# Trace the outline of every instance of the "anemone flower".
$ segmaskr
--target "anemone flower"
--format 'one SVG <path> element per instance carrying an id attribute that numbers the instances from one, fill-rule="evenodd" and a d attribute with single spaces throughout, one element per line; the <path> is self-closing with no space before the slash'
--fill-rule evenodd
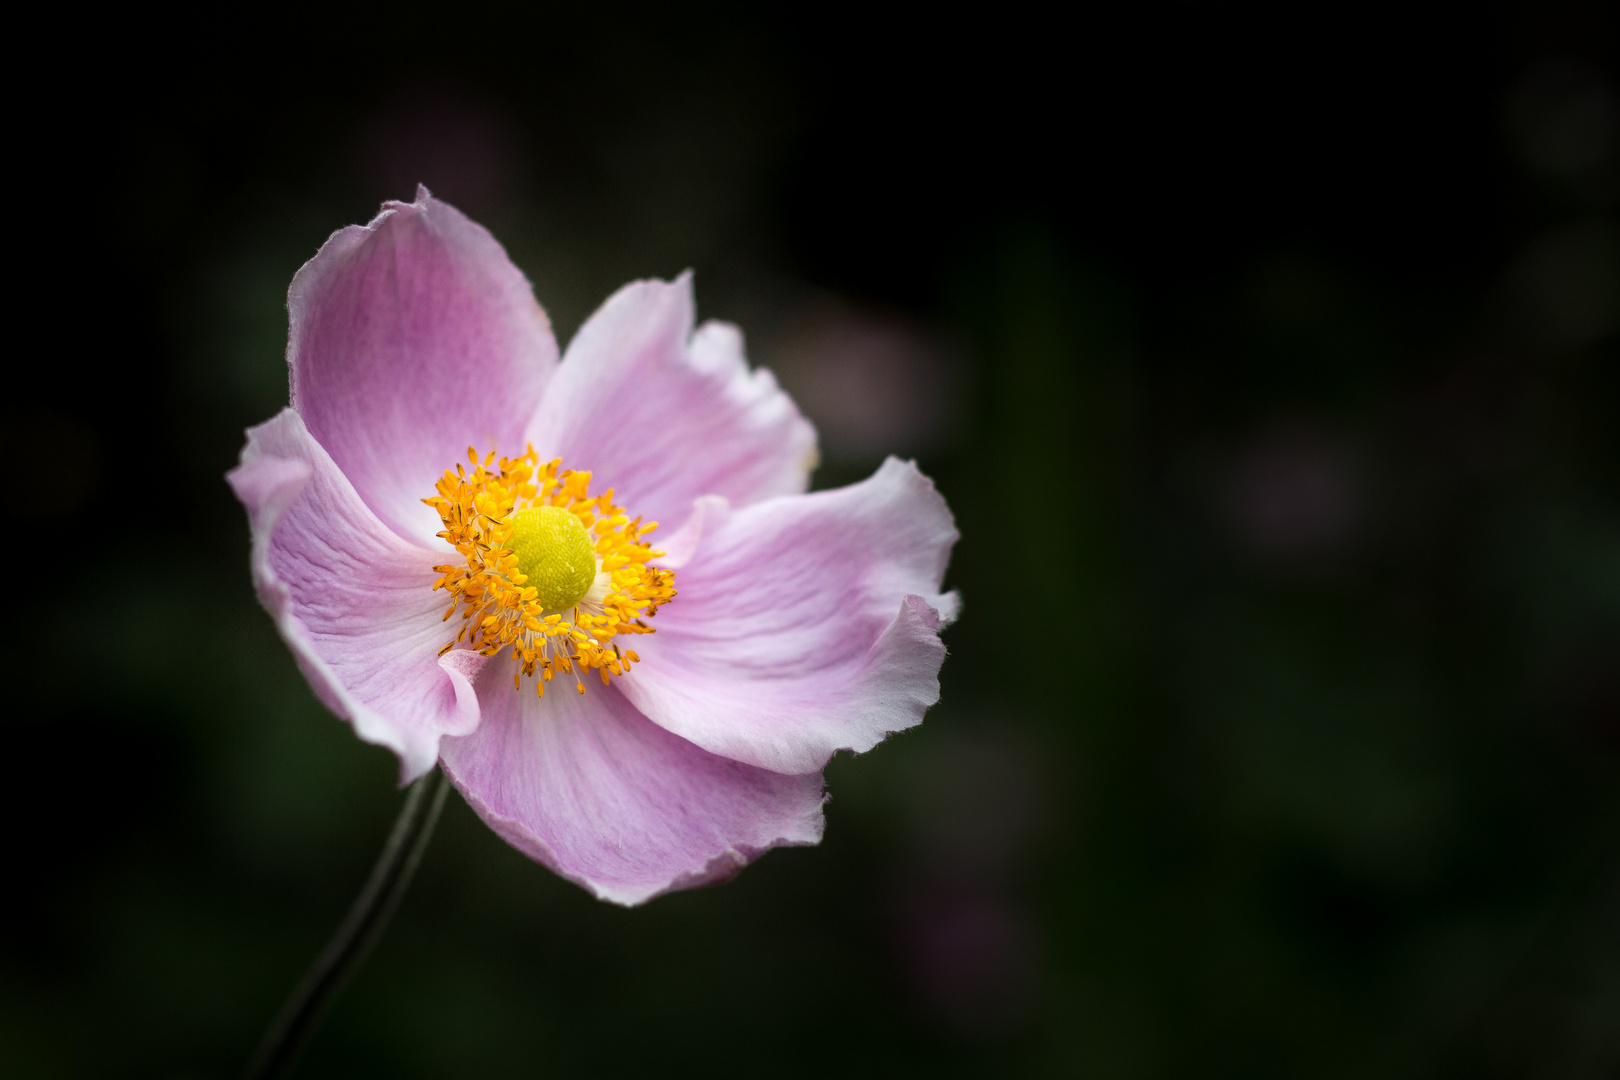
<path id="1" fill-rule="evenodd" d="M 956 615 L 957 597 L 940 589 L 955 530 L 945 502 L 913 464 L 889 459 L 865 482 L 807 495 L 815 432 L 766 370 L 750 370 L 737 328 L 713 321 L 695 328 L 691 276 L 625 285 L 583 325 L 562 357 L 529 284 L 486 230 L 420 188 L 415 203 L 389 202 L 369 225 L 339 230 L 296 275 L 289 290 L 291 406 L 253 430 L 229 481 L 250 514 L 254 586 L 317 695 L 364 739 L 397 753 L 404 783 L 441 768 L 483 820 L 514 847 L 601 898 L 630 906 L 666 892 L 721 880 L 773 846 L 818 843 L 823 831 L 823 767 L 836 750 L 866 751 L 890 733 L 915 725 L 938 696 L 942 627 Z"/>

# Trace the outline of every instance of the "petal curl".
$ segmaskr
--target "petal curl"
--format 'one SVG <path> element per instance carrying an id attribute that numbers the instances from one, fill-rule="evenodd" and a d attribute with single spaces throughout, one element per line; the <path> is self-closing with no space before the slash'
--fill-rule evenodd
<path id="1" fill-rule="evenodd" d="M 420 187 L 414 203 L 389 202 L 371 223 L 337 231 L 294 277 L 289 293 L 291 403 L 373 512 L 400 535 L 431 547 L 441 524 L 432 510 L 420 503 L 444 471 L 463 459 L 469 445 L 521 454 L 523 433 L 556 366 L 558 350 L 547 319 L 526 279 L 488 232 Z"/>
<path id="2" fill-rule="evenodd" d="M 528 683 L 514 690 L 508 665 L 491 663 L 478 683 L 484 720 L 472 735 L 443 740 L 442 766 L 472 807 L 495 832 L 525 854 L 604 899 L 630 907 L 667 892 L 723 880 L 772 847 L 819 843 L 823 829 L 821 775 L 785 776 L 712 755 L 651 723 L 615 690 L 595 685 L 583 696 L 561 679 L 540 699 Z"/>
<path id="3" fill-rule="evenodd" d="M 479 724 L 479 706 L 472 684 L 477 664 L 466 653 L 437 654 L 451 631 L 441 620 L 446 603 L 443 593 L 432 591 L 434 555 L 391 531 L 372 513 L 293 408 L 250 430 L 240 465 L 226 477 L 249 512 L 252 534 L 251 566 L 256 590 L 318 696 L 364 740 L 390 748 L 400 757 L 402 784 L 428 772 L 437 758 L 441 734 L 466 734 Z"/>
<path id="4" fill-rule="evenodd" d="M 593 491 L 612 486 L 618 502 L 647 519 L 678 527 L 699 495 L 716 494 L 743 506 L 774 495 L 804 492 L 817 455 L 814 429 L 766 369 L 749 370 L 738 328 L 711 321 L 695 331 L 691 275 L 686 273 L 672 283 L 641 280 L 621 288 L 584 324 L 570 344 L 528 434 L 542 461 L 561 456 L 566 467 L 594 471 Z"/>
<path id="5" fill-rule="evenodd" d="M 847 488 L 767 501 L 732 511 L 718 500 L 701 500 L 701 534 L 676 579 L 677 598 L 658 613 L 655 632 L 632 641 L 642 661 L 615 685 L 652 721 L 714 753 L 783 773 L 818 771 L 838 748 L 865 752 L 892 732 L 915 725 L 939 696 L 938 671 L 946 653 L 937 631 L 956 616 L 957 596 L 938 593 L 956 532 L 949 510 L 933 486 L 913 465 L 890 458 L 870 479 Z"/>

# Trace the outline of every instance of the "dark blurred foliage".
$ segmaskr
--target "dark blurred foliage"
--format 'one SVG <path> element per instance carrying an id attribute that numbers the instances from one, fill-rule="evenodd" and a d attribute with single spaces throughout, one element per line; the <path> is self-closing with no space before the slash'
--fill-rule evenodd
<path id="1" fill-rule="evenodd" d="M 304 1077 L 587 1076 L 1607 1077 L 1620 1074 L 1620 98 L 1613 5 L 1291 8 L 1160 2 L 1045 16 L 1003 4 L 976 11 L 659 6 L 289 7 L 191 16 L 36 9 L 14 29 L 8 119 L 13 344 L 4 425 L 13 617 L 6 621 L 8 883 L 0 892 L 0 1074 L 18 1077 L 198 1077 L 232 1075 L 359 885 L 399 803 L 392 762 L 318 707 L 249 591 L 244 518 L 222 481 L 248 426 L 284 404 L 285 284 L 330 231 L 425 183 L 490 226 L 531 278 L 564 337 L 622 281 L 695 267 L 702 312 L 743 324 L 756 362 L 777 368 L 824 431 L 823 486 L 859 478 L 888 450 L 917 455 L 952 500 L 964 534 L 950 578 L 966 595 L 939 706 L 920 729 L 830 768 L 829 836 L 821 848 L 775 852 L 728 884 L 623 910 L 600 904 L 509 850 L 454 799 L 399 919 L 309 1050 Z"/>

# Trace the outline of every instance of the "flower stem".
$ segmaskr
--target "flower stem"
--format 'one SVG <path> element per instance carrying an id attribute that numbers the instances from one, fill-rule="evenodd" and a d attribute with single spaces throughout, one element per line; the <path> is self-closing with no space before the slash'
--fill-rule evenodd
<path id="1" fill-rule="evenodd" d="M 293 992 L 268 1031 L 245 1074 L 247 1080 L 268 1080 L 285 1075 L 335 997 L 381 936 L 410 883 L 430 839 L 450 785 L 438 767 L 411 784 L 403 807 L 372 874 L 336 933 Z"/>

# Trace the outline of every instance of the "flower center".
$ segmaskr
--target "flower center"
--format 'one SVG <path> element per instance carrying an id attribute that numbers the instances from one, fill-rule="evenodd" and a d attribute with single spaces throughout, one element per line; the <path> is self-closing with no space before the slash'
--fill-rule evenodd
<path id="1" fill-rule="evenodd" d="M 493 450 L 481 462 L 474 448 L 467 451 L 472 471 L 459 464 L 436 484 L 438 495 L 422 500 L 438 512 L 446 528 L 439 533 L 462 558 L 462 563 L 433 567 L 442 576 L 432 585 L 451 594 L 446 621 L 460 609 L 462 625 L 457 635 L 440 650 L 441 655 L 463 642 L 491 658 L 509 648 L 518 662 L 513 686 L 525 675 L 537 677 L 537 694 L 559 673 L 596 670 L 605 686 L 611 674 L 623 676 L 640 657 L 615 639 L 654 631 L 645 621 L 675 597 L 673 571 L 652 566 L 649 561 L 663 556 L 642 538 L 658 526 L 628 517 L 624 509 L 613 504 L 613 491 L 589 496 L 590 472 L 560 471 L 560 458 L 540 467 L 532 446 L 521 457 L 496 459 Z M 578 693 L 585 693 L 584 683 L 575 677 Z"/>
<path id="2" fill-rule="evenodd" d="M 529 506 L 510 515 L 511 531 L 509 545 L 517 560 L 514 581 L 536 589 L 538 605 L 544 610 L 556 611 L 572 607 L 589 593 L 597 572 L 595 550 L 591 536 L 577 516 L 559 506 Z"/>

